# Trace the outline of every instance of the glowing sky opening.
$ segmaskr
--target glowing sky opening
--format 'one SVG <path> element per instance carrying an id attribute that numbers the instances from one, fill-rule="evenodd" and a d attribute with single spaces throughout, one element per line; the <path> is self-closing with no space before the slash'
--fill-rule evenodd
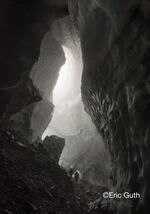
<path id="1" fill-rule="evenodd" d="M 61 67 L 57 81 L 53 91 L 53 103 L 55 107 L 52 119 L 49 125 L 45 131 L 42 138 L 44 138 L 48 135 L 49 136 L 54 134 L 63 137 L 61 136 L 66 136 L 77 133 L 80 125 L 78 121 L 79 119 L 77 115 L 79 115 L 78 110 L 82 108 L 81 105 L 81 74 L 77 64 L 75 61 L 74 56 L 70 49 L 66 48 L 68 47 L 63 46 L 63 48 L 66 60 L 64 65 Z"/>
<path id="2" fill-rule="evenodd" d="M 90 146 L 93 155 L 99 154 L 99 150 L 103 150 L 103 145 L 98 142 L 102 142 L 102 138 L 97 132 L 97 130 L 92 122 L 90 117 L 84 110 L 84 106 L 82 102 L 81 95 L 81 79 L 83 67 L 82 58 L 80 54 L 80 50 L 74 49 L 69 49 L 63 46 L 64 51 L 66 60 L 64 65 L 60 69 L 57 81 L 55 86 L 53 90 L 53 98 L 54 110 L 52 118 L 42 137 L 43 140 L 47 136 L 55 135 L 61 137 L 65 138 L 65 145 L 60 158 L 59 164 L 67 170 L 71 165 L 76 163 L 77 159 L 85 153 L 86 154 Z M 89 158 L 93 158 L 92 154 Z M 89 163 L 92 164 L 92 162 Z"/>
<path id="3" fill-rule="evenodd" d="M 53 92 L 53 103 L 56 107 L 66 99 L 68 98 L 69 99 L 71 92 L 73 89 L 73 79 L 74 75 L 73 74 L 74 60 L 72 54 L 69 49 L 64 46 L 63 47 L 63 48 L 65 55 L 66 60 L 64 65 L 61 68 L 59 72 L 59 76 L 54 89 Z"/>

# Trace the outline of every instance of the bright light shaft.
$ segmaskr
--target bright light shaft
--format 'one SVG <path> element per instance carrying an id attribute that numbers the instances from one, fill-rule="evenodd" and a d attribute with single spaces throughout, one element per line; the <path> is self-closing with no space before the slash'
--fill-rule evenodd
<path id="1" fill-rule="evenodd" d="M 59 74 L 59 76 L 57 82 L 53 91 L 53 102 L 55 106 L 56 106 L 62 103 L 70 95 L 73 88 L 74 82 L 74 73 L 73 75 L 74 69 L 74 60 L 71 51 L 67 48 L 63 46 L 63 49 L 65 54 L 66 60 L 65 64 L 61 67 Z"/>
<path id="2" fill-rule="evenodd" d="M 67 48 L 63 46 L 63 48 L 65 55 L 66 60 L 64 65 L 61 67 L 57 81 L 53 91 L 53 103 L 55 106 L 52 119 L 49 125 L 45 131 L 43 135 L 43 139 L 46 135 L 50 135 L 55 134 L 61 136 L 67 135 L 71 135 L 78 132 L 79 127 L 79 122 L 77 123 L 78 118 L 80 114 L 81 108 L 79 111 L 81 100 L 81 88 L 80 90 L 81 82 L 81 75 L 79 67 L 78 69 L 79 64 L 75 59 L 73 54 L 70 49 Z"/>

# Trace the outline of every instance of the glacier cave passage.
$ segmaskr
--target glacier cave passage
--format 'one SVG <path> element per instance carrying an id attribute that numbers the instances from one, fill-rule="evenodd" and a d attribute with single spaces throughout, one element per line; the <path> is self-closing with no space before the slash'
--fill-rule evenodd
<path id="1" fill-rule="evenodd" d="M 81 93 L 82 71 L 83 67 L 81 54 L 78 49 L 78 57 L 74 57 L 74 50 L 72 50 L 67 47 L 63 46 L 63 50 L 65 55 L 65 62 L 60 69 L 57 81 L 53 90 L 52 99 L 54 106 L 54 110 L 53 114 L 52 119 L 44 132 L 42 137 L 43 139 L 47 136 L 55 135 L 61 137 L 65 138 L 65 146 L 62 153 L 60 157 L 59 164 L 68 171 L 71 165 L 80 171 L 81 177 L 91 183 L 98 185 L 107 185 L 108 180 L 106 179 L 108 171 L 108 157 L 105 150 L 103 140 L 92 121 L 89 115 L 85 111 L 83 106 Z"/>
<path id="2" fill-rule="evenodd" d="M 1 1 L 0 14 L 0 40 L 1 44 L 0 65 L 1 76 L 0 81 L 0 181 L 0 213 L 5 214 L 99 214 L 150 214 L 150 208 L 150 103 L 150 10 L 150 1 L 146 0 L 114 0 L 26 0 L 22 1 L 14 0 Z M 119 192 L 123 197 L 125 193 L 139 193 L 141 198 L 117 198 Z M 75 173 L 78 169 L 80 178 L 76 180 Z M 113 194 L 116 198 L 110 198 Z"/>

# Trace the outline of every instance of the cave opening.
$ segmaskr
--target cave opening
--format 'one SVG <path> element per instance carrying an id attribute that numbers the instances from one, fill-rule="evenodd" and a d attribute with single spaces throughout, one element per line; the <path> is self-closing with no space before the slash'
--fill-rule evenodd
<path id="1" fill-rule="evenodd" d="M 80 99 L 81 101 L 80 85 L 82 84 L 79 84 L 81 79 L 80 75 L 76 72 L 75 65 L 75 60 L 72 53 L 67 47 L 63 46 L 63 50 L 65 55 L 65 62 L 60 69 L 56 83 L 52 93 L 52 101 L 54 105 L 54 110 L 52 119 L 49 124 L 47 128 L 43 134 L 42 138 L 46 137 L 44 136 L 55 134 L 61 137 L 63 137 L 75 134 L 78 127 L 75 127 L 77 122 L 75 121 L 76 119 L 73 113 L 74 113 L 74 109 L 73 108 L 79 100 Z"/>
<path id="2" fill-rule="evenodd" d="M 108 185 L 108 173 L 109 169 L 108 159 L 105 148 L 103 140 L 92 121 L 89 115 L 85 112 L 81 94 L 82 74 L 83 67 L 82 62 L 81 50 L 76 51 L 66 46 L 62 46 L 65 56 L 65 62 L 60 68 L 57 80 L 52 93 L 52 101 L 54 105 L 54 109 L 52 118 L 44 132 L 41 139 L 43 139 L 47 136 L 55 135 L 61 137 L 65 139 L 65 145 L 59 160 L 59 165 L 68 171 L 72 165 L 75 169 L 80 171 L 80 175 L 82 179 L 87 181 L 95 185 Z"/>
<path id="3" fill-rule="evenodd" d="M 81 42 L 78 28 L 75 24 L 72 16 L 68 16 L 53 23 L 53 24 L 50 30 L 45 36 L 41 44 L 40 56 L 37 63 L 34 65 L 30 75 L 36 88 L 38 88 L 42 97 L 42 101 L 37 103 L 32 113 L 31 128 L 33 130 L 32 137 L 32 141 L 36 140 L 38 137 L 44 140 L 48 136 L 54 135 L 65 139 L 65 145 L 59 159 L 59 166 L 60 164 L 67 172 L 73 164 L 75 169 L 79 170 L 83 181 L 87 181 L 94 185 L 108 186 L 109 180 L 110 164 L 108 151 L 105 147 L 104 141 L 91 118 L 93 118 L 85 110 L 82 100 L 82 94 L 81 89 L 83 84 L 82 81 L 83 63 L 82 58 Z"/>

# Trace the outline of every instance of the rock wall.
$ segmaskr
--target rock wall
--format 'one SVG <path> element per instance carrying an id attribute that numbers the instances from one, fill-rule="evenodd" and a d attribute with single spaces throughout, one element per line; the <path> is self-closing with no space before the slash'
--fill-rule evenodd
<path id="1" fill-rule="evenodd" d="M 148 1 L 124 1 L 114 1 L 116 2 L 96 0 L 87 3 L 84 1 L 79 1 L 80 16 L 79 20 L 80 28 L 84 67 L 82 81 L 82 96 L 86 111 L 89 113 L 93 121 L 104 138 L 111 155 L 112 161 L 112 186 L 114 191 L 122 192 L 126 191 L 133 192 L 138 192 L 142 195 L 140 200 L 134 199 L 127 200 L 118 204 L 118 213 L 124 213 L 123 209 L 126 209 L 125 213 L 149 213 L 150 208 L 148 202 L 150 195 L 149 187 L 150 179 L 149 168 L 150 170 L 150 150 L 149 146 L 150 134 L 150 86 L 149 63 L 149 37 L 150 33 L 149 28 L 149 18 L 150 6 Z"/>
<path id="2" fill-rule="evenodd" d="M 12 112 L 13 122 L 15 129 L 19 127 L 19 130 L 23 132 L 21 126 L 27 129 L 23 134 L 26 134 L 26 137 L 32 139 L 32 135 L 31 132 L 32 128 L 32 124 L 30 124 L 30 119 L 32 116 L 32 110 L 34 117 L 36 108 L 35 102 L 39 101 L 39 100 L 35 100 L 32 95 L 29 99 L 33 101 L 30 104 L 30 105 L 25 102 L 22 90 L 16 89 L 18 86 L 18 81 L 23 82 L 24 76 L 29 76 L 29 72 L 31 71 L 32 67 L 39 57 L 40 51 L 41 42 L 46 33 L 48 32 L 52 23 L 56 20 L 64 16 L 68 13 L 67 8 L 66 2 L 61 0 L 61 2 L 52 0 L 46 1 L 38 0 L 35 2 L 34 0 L 28 1 L 7 0 L 2 2 L 1 1 L 0 16 L 0 27 L 1 31 L 0 40 L 1 49 L 0 60 L 0 70 L 1 74 L 0 87 L 0 94 L 1 98 L 0 107 L 0 119 L 3 127 L 4 119 L 8 118 L 7 119 L 7 124 L 9 119 L 10 114 L 6 114 L 6 108 L 9 108 L 9 113 Z M 45 123 L 42 123 L 43 127 L 45 128 L 47 121 L 47 117 L 50 121 L 53 108 L 52 104 L 48 104 L 45 99 L 42 105 L 40 100 L 39 108 L 43 106 L 42 110 L 47 110 L 45 119 Z M 11 108 L 13 102 L 13 111 L 15 107 L 16 109 L 17 115 L 13 115 L 14 113 Z M 24 85 L 20 85 L 20 87 L 24 88 Z M 40 117 L 39 122 L 43 121 Z M 24 106 L 20 107 L 24 102 Z M 27 95 L 30 96 L 30 93 Z M 15 102 L 16 108 L 14 105 Z"/>
<path id="3" fill-rule="evenodd" d="M 64 170 L 60 168 L 57 161 L 64 145 L 64 140 L 60 138 L 54 136 L 46 139 L 46 142 L 35 142 L 35 146 L 30 144 L 26 140 L 24 142 L 21 135 L 14 131 L 6 130 L 4 131 L 0 131 L 0 168 L 1 166 L 0 175 L 1 179 L 0 186 L 0 213 L 7 214 L 9 213 L 14 214 L 18 214 L 22 213 L 26 214 L 33 213 L 31 214 L 56 213 L 64 214 L 69 213 L 71 214 L 82 213 L 82 214 L 87 213 L 80 206 L 75 196 L 73 186 L 71 181 Z"/>
<path id="4" fill-rule="evenodd" d="M 34 108 L 31 117 L 30 125 L 30 129 L 33 130 L 32 139 L 32 141 L 39 137 L 41 138 L 43 133 L 47 127 L 52 117 L 54 107 L 52 103 L 53 92 L 52 94 L 52 92 L 57 80 L 60 68 L 65 62 L 65 58 L 64 53 L 61 46 L 60 45 L 53 34 L 52 29 L 45 35 L 45 36 L 41 44 L 39 59 L 38 60 L 34 65 L 30 73 L 30 77 L 33 81 L 34 86 L 38 89 L 40 93 L 42 98 L 41 102 L 37 103 Z"/>

